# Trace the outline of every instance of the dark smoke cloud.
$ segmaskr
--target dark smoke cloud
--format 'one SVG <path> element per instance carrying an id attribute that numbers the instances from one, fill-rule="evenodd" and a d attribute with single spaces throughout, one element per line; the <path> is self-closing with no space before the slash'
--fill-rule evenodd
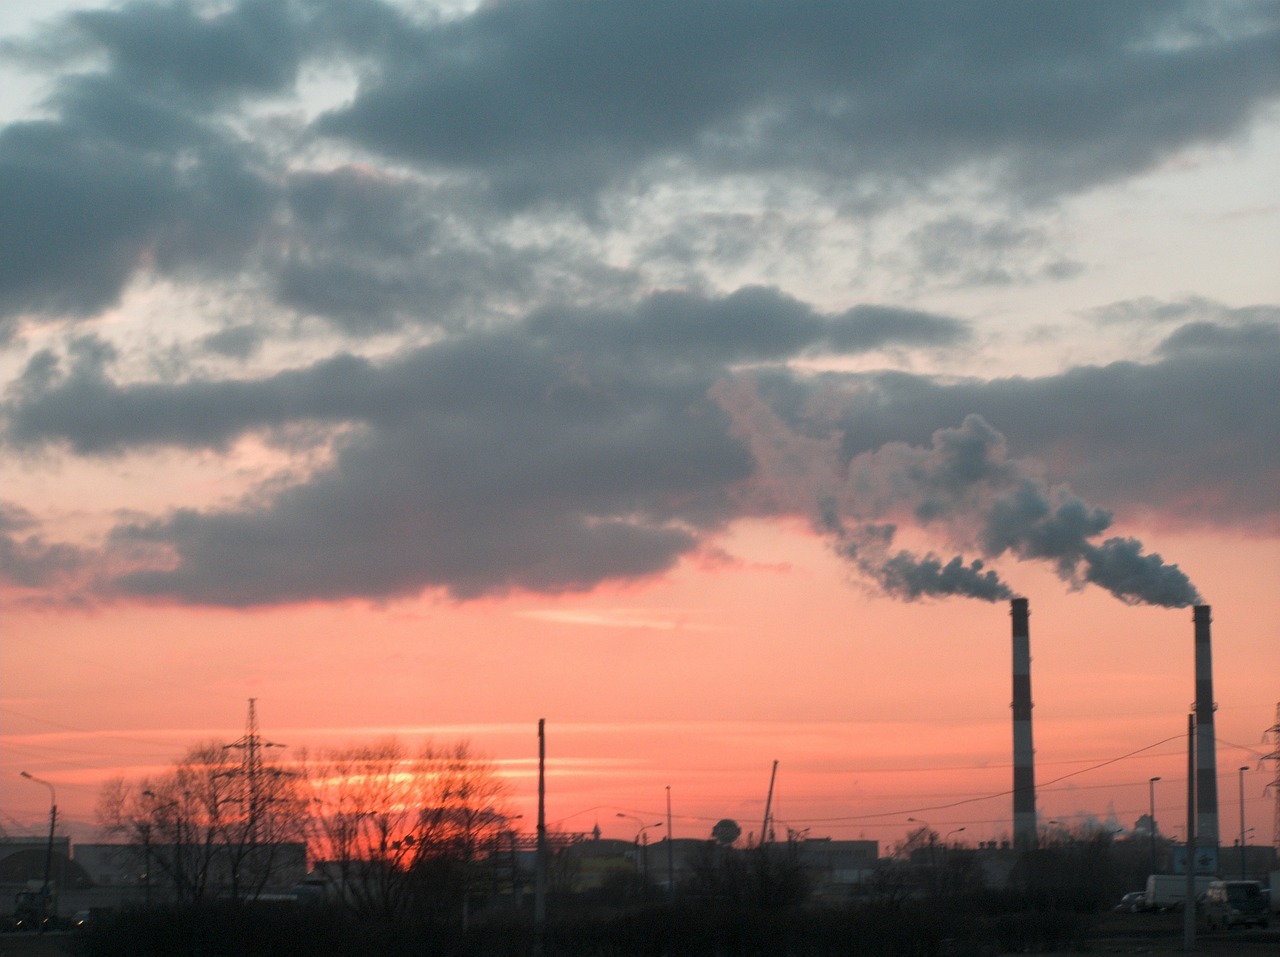
<path id="1" fill-rule="evenodd" d="M 890 553 L 888 548 L 896 531 L 894 525 L 867 526 L 855 533 L 840 530 L 836 551 L 856 565 L 862 574 L 874 581 L 888 594 L 910 601 L 923 597 L 958 596 L 994 601 L 1013 597 L 1013 592 L 994 571 L 985 568 L 982 559 L 975 559 L 967 564 L 961 556 L 956 556 L 945 562 L 933 553 L 918 557 L 903 549 Z"/>
<path id="2" fill-rule="evenodd" d="M 1088 548 L 1083 559 L 1086 580 L 1101 585 L 1125 602 L 1154 604 L 1169 607 L 1183 607 L 1204 602 L 1184 573 L 1175 565 L 1165 565 L 1159 554 L 1143 554 L 1142 543 L 1132 538 L 1110 538 L 1099 546 Z"/>
<path id="3" fill-rule="evenodd" d="M 879 581 L 888 593 L 910 600 L 925 595 L 959 595 L 993 601 L 1012 597 L 1012 592 L 999 578 L 994 571 L 984 571 L 984 564 L 979 558 L 966 565 L 958 555 L 945 564 L 931 553 L 919 560 L 906 551 L 900 551 L 878 568 Z"/>
<path id="4" fill-rule="evenodd" d="M 1113 513 L 1085 502 L 1064 485 L 1048 483 L 1034 462 L 1010 457 L 1004 436 L 978 415 L 967 415 L 959 427 L 936 430 L 928 447 L 892 441 L 843 463 L 836 453 L 840 437 L 817 438 L 794 431 L 746 387 L 721 385 L 715 396 L 732 413 L 739 436 L 749 443 L 762 471 L 758 487 L 746 491 L 761 508 L 807 510 L 818 530 L 833 539 L 835 550 L 887 593 L 908 600 L 930 596 L 961 595 L 995 601 L 1013 594 L 986 561 L 1005 557 L 1046 562 L 1071 586 L 1099 585 L 1124 602 L 1183 607 L 1202 601 L 1187 575 L 1131 538 L 1097 539 L 1113 525 Z M 980 555 L 969 561 L 958 555 L 946 561 L 931 552 L 922 557 L 892 546 L 898 523 L 906 522 L 951 548 Z"/>

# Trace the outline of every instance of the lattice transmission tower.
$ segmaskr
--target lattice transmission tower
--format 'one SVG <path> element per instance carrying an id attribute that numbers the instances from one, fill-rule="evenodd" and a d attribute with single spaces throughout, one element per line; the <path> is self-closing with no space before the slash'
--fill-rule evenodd
<path id="1" fill-rule="evenodd" d="M 265 768 L 262 755 L 264 749 L 286 747 L 284 744 L 264 740 L 259 733 L 256 714 L 256 699 L 250 698 L 248 704 L 248 714 L 245 733 L 235 742 L 225 745 L 224 749 L 242 751 L 242 758 L 239 772 L 246 786 L 245 805 L 244 809 L 250 830 L 248 835 L 250 843 L 257 843 L 265 806 L 273 801 L 269 786 L 267 795 L 263 794 L 264 775 L 275 775 L 275 769 Z"/>

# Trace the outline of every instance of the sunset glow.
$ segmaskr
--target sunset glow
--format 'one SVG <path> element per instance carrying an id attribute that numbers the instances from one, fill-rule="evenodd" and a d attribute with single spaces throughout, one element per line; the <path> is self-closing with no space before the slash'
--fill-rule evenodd
<path id="1" fill-rule="evenodd" d="M 103 784 L 160 777 L 194 745 L 239 738 L 249 698 L 286 768 L 333 748 L 465 744 L 492 764 L 522 831 L 536 819 L 538 719 L 547 720 L 547 819 L 556 830 L 635 838 L 635 818 L 664 820 L 669 789 L 675 837 L 705 837 L 725 817 L 758 834 L 774 760 L 776 830 L 895 843 L 915 819 L 973 842 L 1011 838 L 1010 596 L 1028 597 L 1039 820 L 1132 828 L 1154 792 L 1162 832 L 1185 822 L 1186 716 L 1196 695 L 1191 605 L 1211 605 L 1222 845 L 1237 841 L 1242 803 L 1249 843 L 1275 842 L 1280 655 L 1280 122 L 1275 9 L 1267 4 L 1068 4 L 1030 12 L 979 3 L 902 13 L 883 5 L 660 4 L 434 3 L 214 2 L 8 3 L 0 13 L 0 377 L 0 815 L 5 834 L 40 834 L 50 794 L 18 776 L 26 770 L 55 786 L 60 829 L 88 842 Z"/>

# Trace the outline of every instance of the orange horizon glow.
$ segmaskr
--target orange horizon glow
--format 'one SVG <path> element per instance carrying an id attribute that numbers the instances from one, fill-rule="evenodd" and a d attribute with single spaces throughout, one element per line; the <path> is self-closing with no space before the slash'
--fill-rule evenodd
<path id="1" fill-rule="evenodd" d="M 728 544 L 741 561 L 730 573 L 687 567 L 656 583 L 553 598 L 522 597 L 441 608 L 427 599 L 372 611 L 360 603 L 244 612 L 135 607 L 113 609 L 110 615 L 23 614 L 3 652 L 9 675 L 40 642 L 54 649 L 30 670 L 29 688 L 58 688 L 58 695 L 8 695 L 3 704 L 6 778 L 2 793 L 10 823 L 39 829 L 47 794 L 16 779 L 16 766 L 47 754 L 29 769 L 59 786 L 60 815 L 87 822 L 103 780 L 160 773 L 195 741 L 237 738 L 247 697 L 257 697 L 264 735 L 289 744 L 287 755 L 397 736 L 410 747 L 465 741 L 497 764 L 527 829 L 536 817 L 536 719 L 548 719 L 548 819 L 558 827 L 628 837 L 620 812 L 665 818 L 665 788 L 671 786 L 675 836 L 704 836 L 721 817 L 737 819 L 745 834 L 759 830 L 772 759 L 780 760 L 773 818 L 812 835 L 899 840 L 910 816 L 964 831 L 970 841 L 1007 838 L 1012 814 L 1008 605 L 963 601 L 903 604 L 865 592 L 815 539 L 754 525 L 739 529 Z M 1147 779 L 1158 775 L 1157 817 L 1173 834 L 1185 788 L 1185 757 L 1178 739 L 1193 691 L 1191 611 L 1123 605 L 1094 589 L 1072 592 L 1045 570 L 1019 564 L 1007 576 L 1031 601 L 1032 688 L 1040 818 L 1080 822 L 1113 817 L 1127 828 L 1147 809 Z M 1168 537 L 1213 604 L 1222 841 L 1231 844 L 1236 767 L 1267 751 L 1258 739 L 1272 719 L 1277 654 L 1268 626 L 1280 618 L 1280 601 L 1238 568 L 1274 565 L 1278 546 L 1185 534 Z M 1262 782 L 1245 797 L 1255 842 L 1271 837 Z M 185 663 L 192 639 L 207 651 L 198 669 Z M 157 687 L 156 694 L 118 696 L 115 686 Z M 63 711 L 43 725 L 41 711 L 54 699 Z"/>

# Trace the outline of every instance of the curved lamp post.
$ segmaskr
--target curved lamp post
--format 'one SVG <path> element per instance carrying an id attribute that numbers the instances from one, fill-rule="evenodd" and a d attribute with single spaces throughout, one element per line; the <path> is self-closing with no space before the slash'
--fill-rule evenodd
<path id="1" fill-rule="evenodd" d="M 638 817 L 621 812 L 617 812 L 617 817 L 634 820 L 639 826 L 634 843 L 641 848 L 641 873 L 643 882 L 647 886 L 648 881 L 647 852 L 648 839 L 646 833 L 648 829 L 662 827 L 664 823 L 658 822 L 651 824 L 646 824 Z"/>
<path id="2" fill-rule="evenodd" d="M 49 898 L 51 867 L 57 810 L 56 801 L 56 792 L 52 784 L 25 771 L 21 771 L 20 776 L 49 788 L 50 793 L 51 806 L 50 811 L 50 826 L 45 858 L 43 884 L 41 893 L 42 899 L 46 904 Z M 41 930 L 43 933 L 44 925 L 43 916 L 42 914 Z"/>
<path id="3" fill-rule="evenodd" d="M 1154 812 L 1154 784 L 1163 779 L 1159 776 L 1149 777 L 1149 820 L 1150 842 L 1150 874 L 1156 874 L 1156 826 Z"/>

